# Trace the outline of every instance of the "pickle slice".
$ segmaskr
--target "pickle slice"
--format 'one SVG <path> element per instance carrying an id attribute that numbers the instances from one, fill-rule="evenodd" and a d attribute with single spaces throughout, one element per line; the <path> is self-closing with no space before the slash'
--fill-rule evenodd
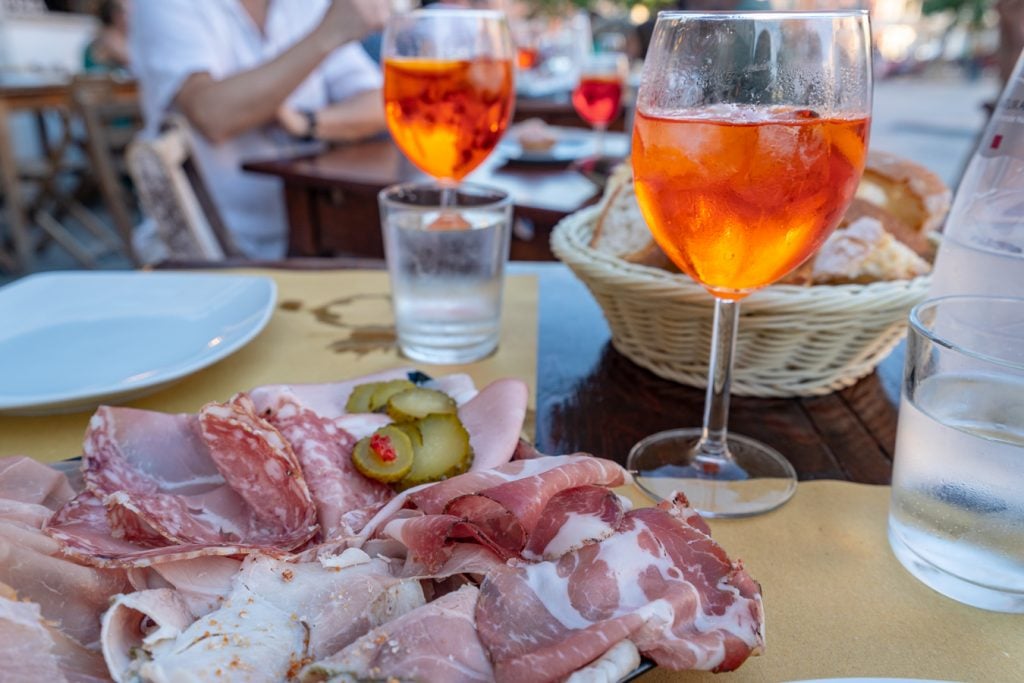
<path id="1" fill-rule="evenodd" d="M 429 482 L 437 481 L 460 474 L 468 470 L 472 464 L 473 456 L 468 433 L 456 415 L 450 414 L 432 414 L 408 424 L 414 426 L 420 437 L 419 444 L 413 439 L 414 458 L 412 468 L 398 483 L 399 488 L 405 488 Z"/>
<path id="2" fill-rule="evenodd" d="M 345 408 L 346 412 L 351 413 L 364 413 L 371 412 L 370 405 L 370 400 L 379 383 L 374 382 L 365 384 L 357 385 L 352 391 L 346 403 Z"/>
<path id="3" fill-rule="evenodd" d="M 408 380 L 404 379 L 399 379 L 378 383 L 370 398 L 369 406 L 371 411 L 375 412 L 384 409 L 387 405 L 390 398 L 396 394 L 409 389 L 415 388 L 414 384 Z"/>
<path id="4" fill-rule="evenodd" d="M 386 411 L 389 416 L 397 422 L 408 422 L 425 417 L 431 414 L 454 414 L 456 410 L 456 403 L 451 397 L 440 391 L 420 387 L 416 387 L 394 394 L 388 401 Z"/>
<path id="5" fill-rule="evenodd" d="M 366 477 L 385 483 L 397 482 L 409 474 L 414 464 L 414 448 L 406 432 L 392 424 L 379 429 L 370 436 L 364 438 L 357 442 L 352 453 L 352 461 L 357 470 Z"/>

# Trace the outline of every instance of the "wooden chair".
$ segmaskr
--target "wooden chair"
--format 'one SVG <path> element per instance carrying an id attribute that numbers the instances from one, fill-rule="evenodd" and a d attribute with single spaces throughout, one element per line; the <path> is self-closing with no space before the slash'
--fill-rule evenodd
<path id="1" fill-rule="evenodd" d="M 126 88 L 118 81 L 108 75 L 77 75 L 70 86 L 72 103 L 85 128 L 84 148 L 88 156 L 93 176 L 121 243 L 121 250 L 136 265 L 140 265 L 132 247 L 132 236 L 135 224 L 134 200 L 125 182 L 127 171 L 124 156 L 130 142 L 141 126 L 141 116 L 136 89 Z"/>
<path id="2" fill-rule="evenodd" d="M 150 140 L 136 139 L 129 146 L 127 153 L 128 167 L 145 213 L 156 222 L 158 234 L 167 248 L 170 258 L 184 260 L 223 260 L 228 257 L 242 256 L 223 223 L 194 161 L 187 122 L 182 117 L 174 116 L 169 118 L 158 138 Z"/>

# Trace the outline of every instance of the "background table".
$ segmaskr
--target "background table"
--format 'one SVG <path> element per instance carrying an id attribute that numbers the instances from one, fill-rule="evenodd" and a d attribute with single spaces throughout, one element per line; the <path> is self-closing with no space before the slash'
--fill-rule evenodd
<path id="1" fill-rule="evenodd" d="M 377 194 L 383 188 L 396 183 L 426 179 L 405 158 L 388 137 L 330 148 L 311 155 L 269 160 L 253 160 L 243 165 L 246 171 L 277 176 L 283 180 L 289 227 L 289 255 L 301 257 L 342 255 L 383 258 Z M 510 193 L 514 201 L 519 222 L 512 245 L 512 258 L 519 260 L 549 260 L 553 258 L 548 245 L 550 230 L 560 219 L 597 199 L 601 188 L 565 164 L 542 164 L 508 163 L 499 152 L 492 155 L 467 181 L 498 187 Z M 609 155 L 625 155 L 627 138 L 620 133 L 609 133 L 606 142 Z M 592 138 L 593 133 L 583 130 L 558 129 L 562 134 Z"/>

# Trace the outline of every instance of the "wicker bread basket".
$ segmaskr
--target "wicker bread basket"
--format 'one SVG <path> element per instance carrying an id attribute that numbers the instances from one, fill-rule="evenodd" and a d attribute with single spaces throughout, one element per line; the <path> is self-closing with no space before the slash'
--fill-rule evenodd
<path id="1" fill-rule="evenodd" d="M 923 276 L 912 280 L 881 282 L 865 285 L 771 286 L 750 296 L 741 305 L 732 390 L 737 395 L 775 397 L 824 395 L 851 385 L 873 371 L 905 334 L 908 310 L 925 298 L 929 277 Z M 568 217 L 557 225 L 551 237 L 551 249 L 588 287 L 608 318 L 614 347 L 636 363 L 665 378 L 696 387 L 706 386 L 713 313 L 713 298 L 687 276 L 629 262 L 589 247 L 600 209 L 592 206 Z"/>

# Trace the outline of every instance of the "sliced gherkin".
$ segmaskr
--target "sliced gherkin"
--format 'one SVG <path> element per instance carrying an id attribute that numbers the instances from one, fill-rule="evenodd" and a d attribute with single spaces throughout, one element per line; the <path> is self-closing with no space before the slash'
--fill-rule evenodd
<path id="1" fill-rule="evenodd" d="M 364 438 L 357 442 L 352 453 L 352 461 L 357 470 L 366 477 L 385 483 L 391 483 L 403 479 L 412 469 L 414 462 L 414 447 L 406 432 L 392 424 L 379 429 L 372 435 Z"/>
<path id="2" fill-rule="evenodd" d="M 425 417 L 431 414 L 456 414 L 457 407 L 455 401 L 448 395 L 440 391 L 420 387 L 416 387 L 398 393 L 392 396 L 387 403 L 386 412 L 395 422 L 408 422 Z"/>
<path id="3" fill-rule="evenodd" d="M 370 405 L 370 400 L 379 383 L 374 382 L 365 384 L 357 385 L 352 391 L 346 403 L 345 410 L 349 413 L 362 413 L 371 412 Z"/>
<path id="4" fill-rule="evenodd" d="M 399 488 L 405 488 L 429 482 L 437 481 L 466 472 L 472 464 L 473 456 L 468 433 L 456 415 L 450 414 L 431 414 L 407 425 L 414 426 L 421 440 L 412 439 L 414 456 L 412 469 L 397 483 Z"/>
<path id="5" fill-rule="evenodd" d="M 370 410 L 374 412 L 384 409 L 387 405 L 390 398 L 396 394 L 415 387 L 413 383 L 405 379 L 399 379 L 378 383 L 370 398 Z"/>

